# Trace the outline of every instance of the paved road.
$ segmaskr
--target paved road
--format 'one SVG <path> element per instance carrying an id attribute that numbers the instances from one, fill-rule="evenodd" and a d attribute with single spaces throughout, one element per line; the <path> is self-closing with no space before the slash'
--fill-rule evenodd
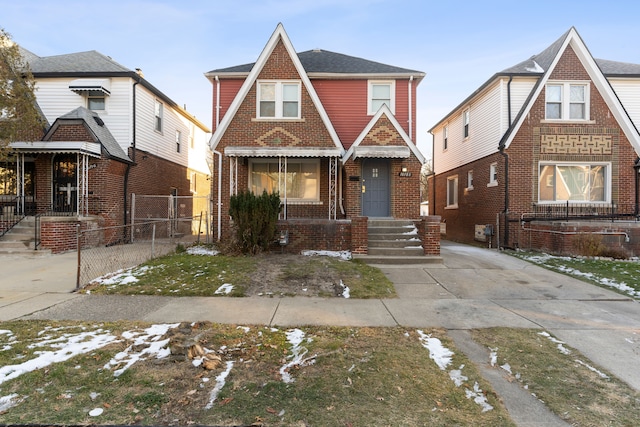
<path id="1" fill-rule="evenodd" d="M 566 425 L 516 384 L 508 383 L 497 369 L 489 367 L 489 353 L 470 339 L 468 329 L 501 326 L 544 329 L 635 388 L 640 391 L 640 304 L 627 297 L 538 267 L 496 251 L 445 242 L 441 245 L 443 263 L 404 266 L 376 265 L 394 282 L 399 299 L 368 300 L 315 298 L 226 298 L 80 295 L 71 292 L 75 286 L 75 258 L 68 254 L 31 259 L 2 257 L 3 265 L 11 266 L 0 280 L 0 321 L 13 319 L 140 320 L 151 322 L 168 322 L 206 320 L 219 323 L 276 325 L 284 327 L 301 325 L 398 326 L 421 328 L 440 327 L 447 329 L 459 348 L 475 362 L 500 395 L 519 426 L 545 426 Z"/>

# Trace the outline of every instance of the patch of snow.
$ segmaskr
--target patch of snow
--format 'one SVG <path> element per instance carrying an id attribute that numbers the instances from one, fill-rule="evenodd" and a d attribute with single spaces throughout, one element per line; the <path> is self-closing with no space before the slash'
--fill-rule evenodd
<path id="1" fill-rule="evenodd" d="M 350 298 L 350 288 L 345 285 L 341 279 L 339 284 L 343 290 L 341 295 L 345 298 Z"/>
<path id="2" fill-rule="evenodd" d="M 484 393 L 480 388 L 476 381 L 472 390 L 466 389 L 465 392 L 467 399 L 473 398 L 474 402 L 482 407 L 482 412 L 486 412 L 494 409 L 493 406 L 488 403 L 486 397 Z"/>
<path id="3" fill-rule="evenodd" d="M 288 369 L 294 366 L 304 366 L 308 364 L 314 363 L 315 355 L 304 360 L 304 356 L 308 353 L 308 349 L 304 347 L 300 347 L 305 338 L 305 333 L 299 329 L 295 329 L 286 332 L 287 341 L 292 345 L 291 351 L 292 355 L 287 358 L 292 360 L 281 367 L 279 371 L 281 375 L 283 382 L 287 383 L 291 383 L 295 381 L 288 372 Z M 307 342 L 312 341 L 308 337 Z"/>
<path id="4" fill-rule="evenodd" d="M 232 284 L 226 283 L 222 285 L 213 293 L 218 295 L 223 294 L 228 294 L 232 291 L 234 287 Z"/>
<path id="5" fill-rule="evenodd" d="M 512 374 L 511 368 L 509 364 L 507 363 L 504 364 L 499 367 L 501 368 L 510 374 Z"/>
<path id="6" fill-rule="evenodd" d="M 303 250 L 300 255 L 307 256 L 326 256 L 331 257 L 338 258 L 342 260 L 351 260 L 352 256 L 350 251 L 338 251 L 316 250 Z"/>
<path id="7" fill-rule="evenodd" d="M 123 351 L 115 355 L 108 363 L 104 365 L 104 369 L 110 369 L 113 367 L 122 365 L 124 362 L 124 366 L 114 371 L 114 376 L 118 377 L 131 366 L 140 360 L 145 360 L 150 357 L 154 356 L 158 359 L 166 357 L 170 355 L 170 349 L 166 347 L 169 342 L 169 339 L 160 340 L 170 329 L 178 327 L 179 323 L 167 324 L 153 325 L 143 331 L 125 331 L 122 335 L 122 337 L 129 340 L 133 340 L 133 343 Z M 134 352 L 133 348 L 142 348 L 141 350 Z"/>
<path id="8" fill-rule="evenodd" d="M 94 417 L 102 415 L 103 411 L 104 412 L 103 408 L 95 408 L 88 413 L 90 417 L 91 416 Z"/>
<path id="9" fill-rule="evenodd" d="M 497 348 L 490 348 L 491 352 L 490 353 L 490 364 L 493 368 L 497 363 Z"/>
<path id="10" fill-rule="evenodd" d="M 241 329 L 246 333 L 248 333 L 250 331 L 250 327 L 244 326 L 237 326 L 236 330 L 237 329 Z"/>
<path id="11" fill-rule="evenodd" d="M 192 246 L 188 248 L 186 252 L 191 255 L 201 255 L 214 256 L 219 254 L 219 251 L 203 246 L 199 246 L 195 245 L 197 246 Z"/>
<path id="12" fill-rule="evenodd" d="M 2 413 L 6 411 L 15 406 L 16 406 L 24 400 L 24 398 L 19 398 L 19 395 L 14 393 L 9 395 L 3 396 L 0 397 L 0 413 Z"/>
<path id="13" fill-rule="evenodd" d="M 426 334 L 421 330 L 417 330 L 423 347 L 429 350 L 429 356 L 437 365 L 441 370 L 445 370 L 452 361 L 453 352 L 442 345 L 441 341 L 437 338 L 432 338 L 430 334 Z"/>
<path id="14" fill-rule="evenodd" d="M 544 69 L 535 61 L 531 61 L 533 62 L 533 66 L 527 67 L 525 67 L 526 71 L 531 72 L 539 73 L 543 73 L 544 71 Z"/>
<path id="15" fill-rule="evenodd" d="M 52 339 L 48 336 L 43 337 L 40 341 L 29 346 L 30 348 L 49 347 L 57 350 L 39 351 L 35 352 L 36 357 L 20 364 L 12 365 L 7 365 L 0 367 L 0 384 L 18 377 L 23 374 L 48 366 L 54 363 L 63 362 L 68 360 L 77 355 L 92 351 L 118 341 L 117 337 L 102 329 L 98 329 L 94 331 L 86 331 L 75 334 L 64 334 L 58 338 Z"/>
<path id="16" fill-rule="evenodd" d="M 468 377 L 467 377 L 462 374 L 462 370 L 464 366 L 465 365 L 461 365 L 459 369 L 455 370 L 450 370 L 449 375 L 452 380 L 457 387 L 460 387 L 464 382 L 468 380 Z"/>
<path id="17" fill-rule="evenodd" d="M 0 330 L 0 335 L 6 335 L 8 338 L 7 343 L 3 345 L 0 349 L 0 351 L 6 351 L 12 348 L 13 344 L 14 344 L 18 341 L 12 331 L 8 330 Z"/>
<path id="18" fill-rule="evenodd" d="M 581 365 L 586 367 L 588 369 L 597 374 L 602 378 L 605 379 L 609 379 L 609 376 L 605 374 L 597 369 L 591 366 L 580 360 L 576 359 L 575 362 Z"/>
<path id="19" fill-rule="evenodd" d="M 413 225 L 409 225 L 411 226 L 405 226 L 405 228 L 412 228 L 412 230 L 405 232 L 401 233 L 404 235 L 417 235 L 418 233 L 418 229 Z"/>
<path id="20" fill-rule="evenodd" d="M 552 342 L 556 344 L 559 351 L 563 354 L 568 355 L 572 352 L 562 345 L 565 344 L 565 343 L 553 337 L 548 333 L 543 331 L 538 333 L 540 335 L 546 337 Z"/>
<path id="21" fill-rule="evenodd" d="M 233 367 L 234 363 L 233 361 L 226 361 L 226 369 L 216 377 L 216 384 L 210 394 L 209 400 L 204 409 L 211 409 L 220 392 L 223 388 L 226 382 L 226 379 L 230 372 Z"/>

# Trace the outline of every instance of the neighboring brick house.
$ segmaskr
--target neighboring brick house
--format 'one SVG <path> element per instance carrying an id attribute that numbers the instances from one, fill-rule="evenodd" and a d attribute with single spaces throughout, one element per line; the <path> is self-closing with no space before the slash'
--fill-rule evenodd
<path id="1" fill-rule="evenodd" d="M 420 220 L 419 174 L 424 159 L 414 143 L 416 127 L 416 88 L 426 74 L 420 72 L 317 49 L 296 53 L 283 27 L 279 24 L 255 63 L 213 70 L 206 73 L 213 85 L 213 131 L 211 146 L 217 156 L 212 184 L 219 195 L 216 213 L 222 235 L 229 229 L 228 203 L 230 195 L 247 189 L 257 193 L 278 191 L 282 201 L 281 228 L 290 231 L 290 249 L 354 249 L 366 253 L 366 236 L 354 236 L 363 226 L 352 227 L 352 218 L 365 223 L 368 217 Z"/>
<path id="2" fill-rule="evenodd" d="M 575 251 L 577 241 L 587 233 L 611 247 L 621 249 L 630 254 L 640 254 L 640 233 L 637 227 L 640 138 L 637 130 L 640 122 L 640 65 L 594 59 L 574 27 L 543 51 L 514 66 L 497 73 L 432 128 L 434 174 L 430 179 L 429 210 L 442 217 L 444 233 L 448 239 L 467 242 L 480 241 L 503 247 L 537 248 L 563 253 Z"/>
<path id="3" fill-rule="evenodd" d="M 13 141 L 10 146 L 14 152 L 9 161 L 0 164 L 3 179 L 0 198 L 6 209 L 16 213 L 15 219 L 37 214 L 41 219 L 42 247 L 57 252 L 75 248 L 76 224 L 106 227 L 130 224 L 132 220 L 132 194 L 166 196 L 166 200 L 157 204 L 165 213 L 145 212 L 145 217 L 167 217 L 169 196 L 205 196 L 204 206 L 208 209 L 211 152 L 208 145 L 211 132 L 207 127 L 146 80 L 141 72 L 128 69 L 105 55 L 92 51 L 45 57 L 40 57 L 23 49 L 23 57 L 28 62 L 36 82 L 35 94 L 39 108 L 50 126 L 41 140 L 34 142 Z M 176 207 L 196 208 L 190 203 L 175 203 Z M 181 212 L 182 216 L 199 215 L 199 212 Z M 190 224 L 182 232 L 189 233 Z"/>

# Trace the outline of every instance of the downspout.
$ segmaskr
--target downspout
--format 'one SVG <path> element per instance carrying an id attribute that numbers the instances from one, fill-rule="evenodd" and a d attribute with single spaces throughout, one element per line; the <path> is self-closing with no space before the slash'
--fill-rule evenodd
<path id="1" fill-rule="evenodd" d="M 634 213 L 637 219 L 640 213 L 640 179 L 640 157 L 638 157 L 635 162 L 634 166 L 635 174 L 635 204 Z"/>
<path id="2" fill-rule="evenodd" d="M 505 183 L 504 188 L 505 193 L 504 196 L 504 202 L 505 226 L 504 238 L 505 246 L 509 241 L 509 225 L 508 221 L 509 205 L 509 155 L 505 151 L 505 147 L 502 143 L 499 148 L 500 149 L 500 153 L 504 158 L 504 179 Z M 513 76 L 511 75 L 507 84 L 507 97 L 508 119 L 508 129 L 510 129 L 512 125 L 511 112 L 511 88 L 510 88 Z M 497 242 L 497 246 L 500 247 L 500 242 Z"/>
<path id="3" fill-rule="evenodd" d="M 136 153 L 136 86 L 141 82 L 139 77 L 134 83 L 132 87 L 132 102 L 133 106 L 132 111 L 132 160 L 135 165 Z M 128 162 L 124 177 L 123 194 L 123 222 L 126 226 L 129 223 L 127 214 L 128 210 L 128 184 L 130 171 L 132 164 Z"/>
<path id="4" fill-rule="evenodd" d="M 213 153 L 218 156 L 218 170 L 217 179 L 218 183 L 217 200 L 217 241 L 220 242 L 221 238 L 221 199 L 222 177 L 222 153 L 213 149 Z"/>
<path id="5" fill-rule="evenodd" d="M 409 126 L 409 138 L 412 142 L 413 140 L 413 134 L 412 129 L 413 125 L 412 114 L 412 84 L 414 77 L 412 74 L 409 79 L 408 86 L 408 102 L 409 120 L 408 118 Z"/>

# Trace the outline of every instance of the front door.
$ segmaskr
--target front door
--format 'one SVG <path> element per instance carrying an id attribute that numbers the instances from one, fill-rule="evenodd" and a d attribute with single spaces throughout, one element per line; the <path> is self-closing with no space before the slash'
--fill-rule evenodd
<path id="1" fill-rule="evenodd" d="M 77 212 L 77 197 L 78 193 L 77 184 L 77 156 L 74 154 L 57 154 L 53 160 L 53 210 L 56 212 Z"/>
<path id="2" fill-rule="evenodd" d="M 389 161 L 385 159 L 364 159 L 362 165 L 362 210 L 363 216 L 372 217 L 388 217 L 390 214 L 390 170 Z"/>

